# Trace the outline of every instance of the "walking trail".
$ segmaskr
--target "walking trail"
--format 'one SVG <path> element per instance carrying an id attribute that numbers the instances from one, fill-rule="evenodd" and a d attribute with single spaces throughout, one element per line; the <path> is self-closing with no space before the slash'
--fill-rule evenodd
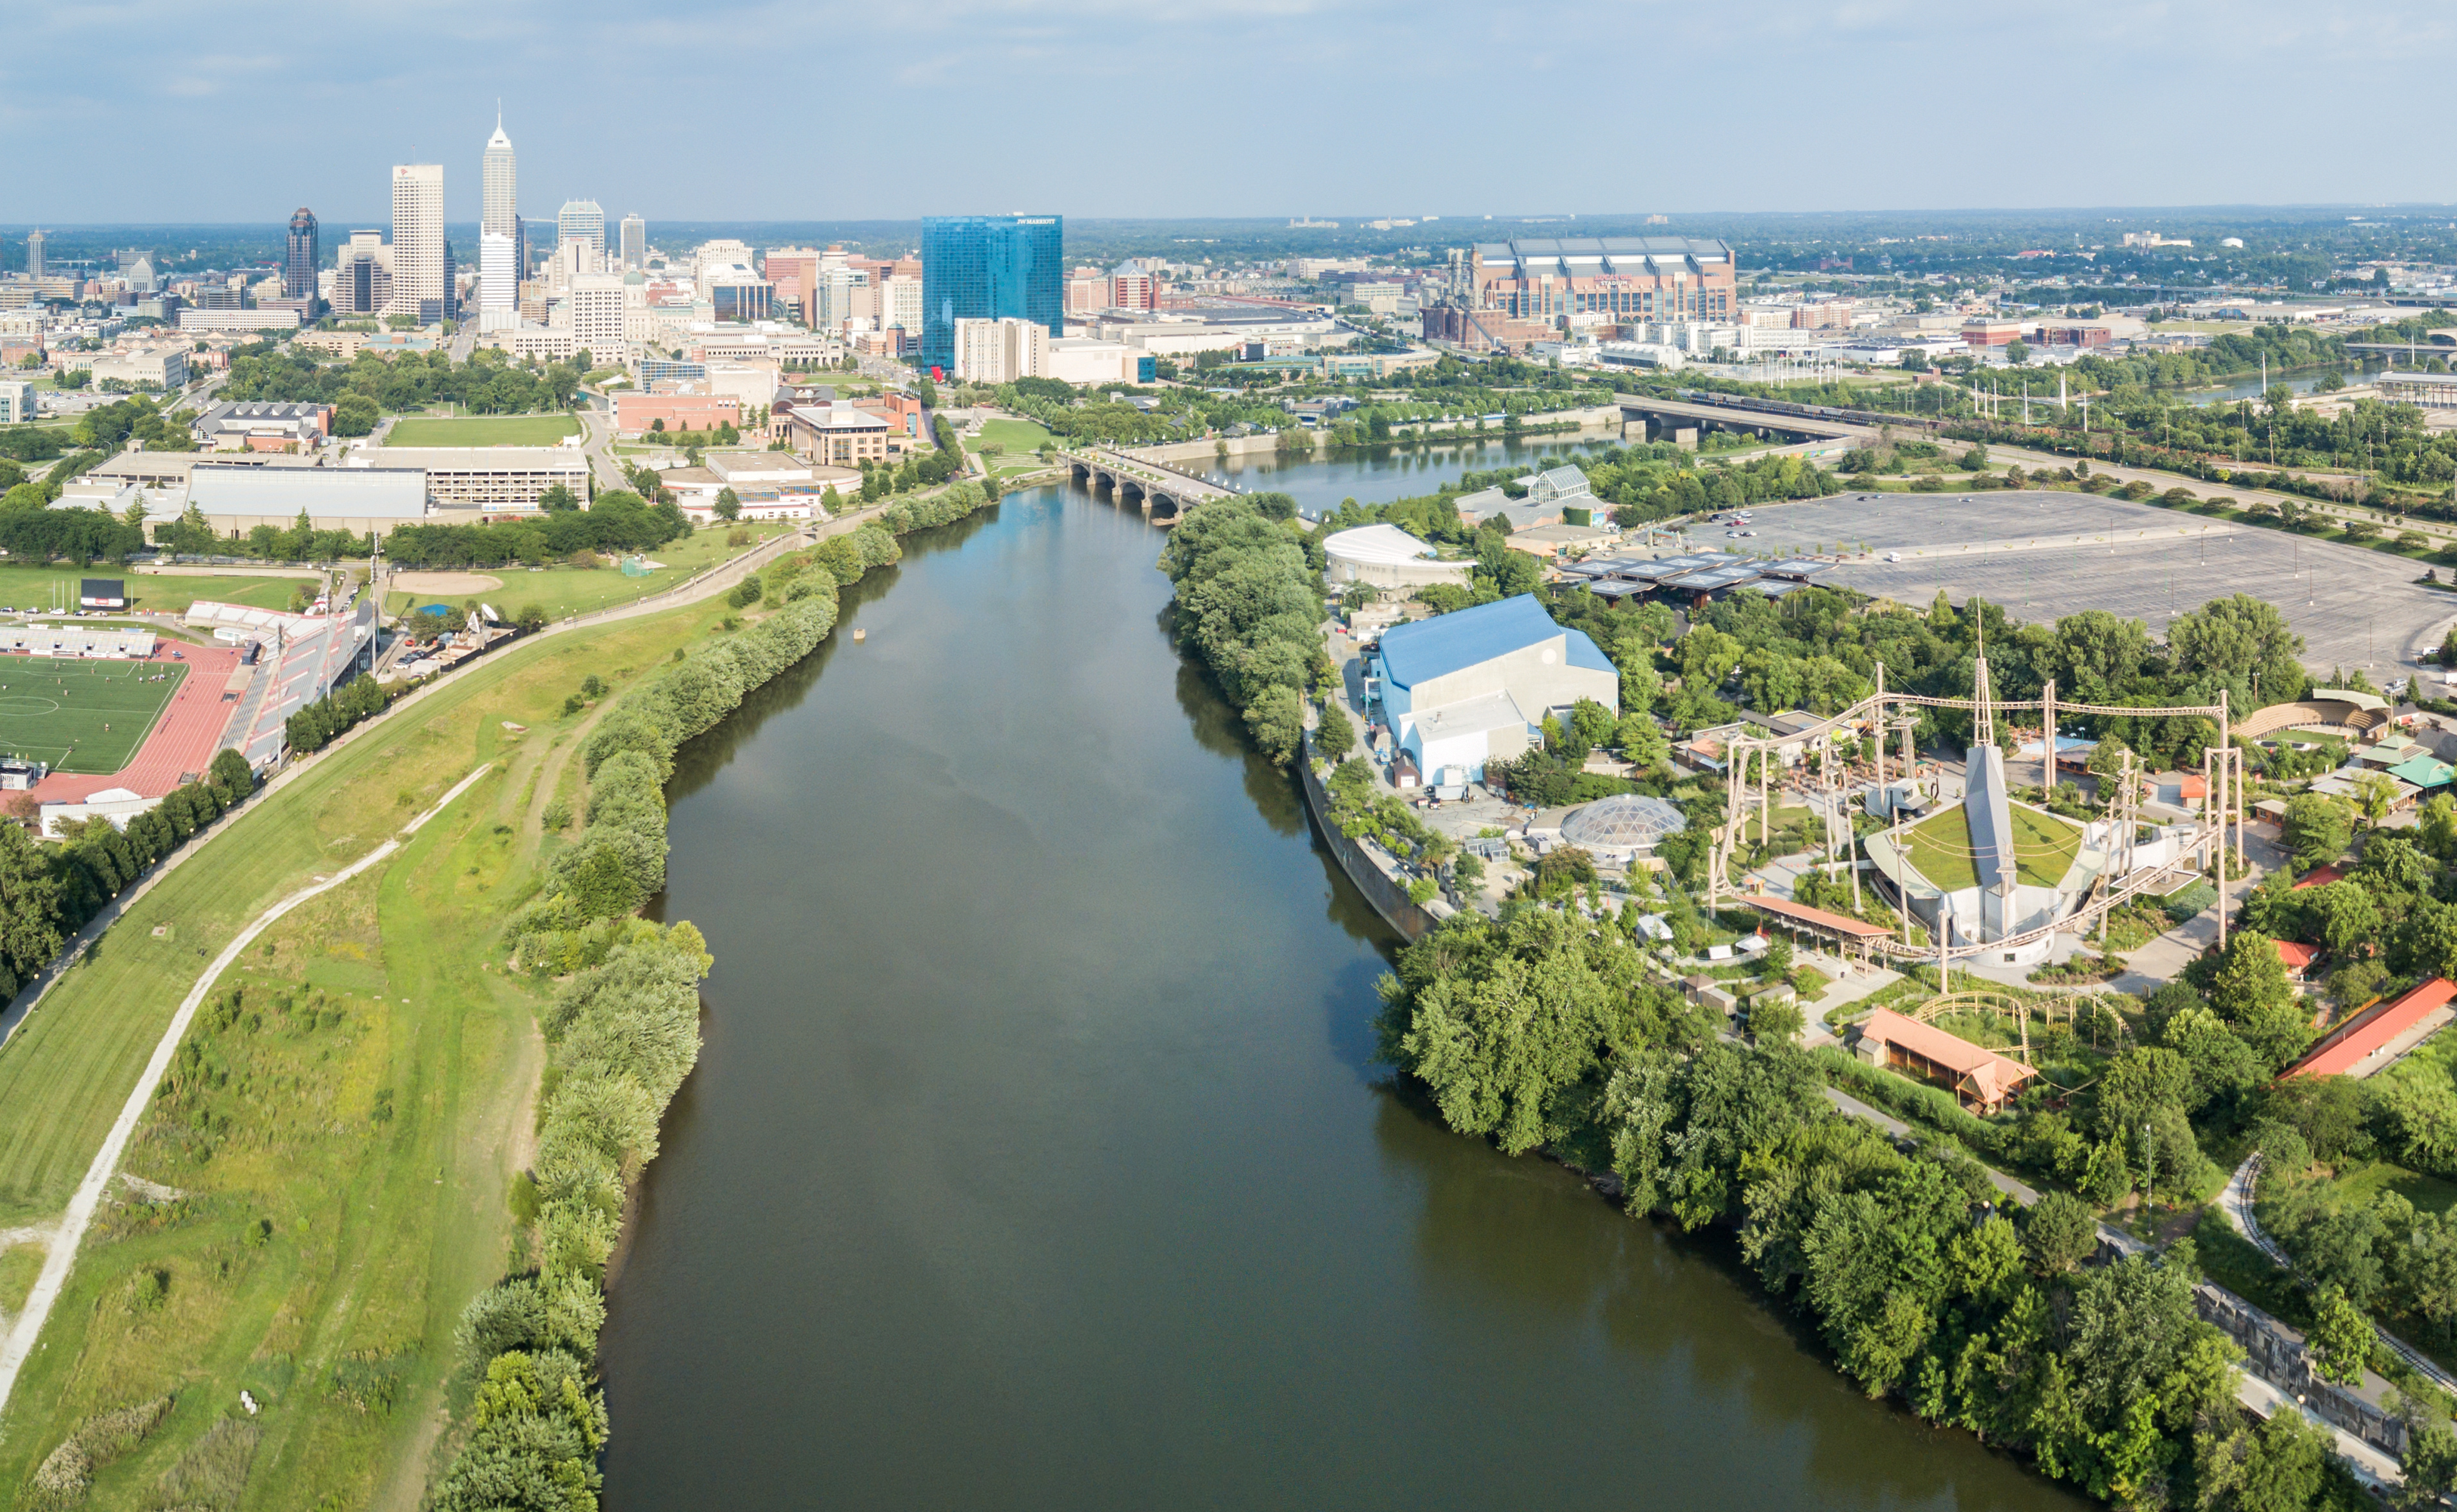
<path id="1" fill-rule="evenodd" d="M 5 1410 L 15 1382 L 65 1285 L 84 1235 L 140 1118 L 152 1101 L 195 1014 L 219 977 L 266 928 L 294 908 L 382 862 L 401 848 L 402 843 L 488 773 L 494 764 L 487 761 L 451 787 L 434 806 L 415 818 L 396 836 L 338 873 L 281 899 L 241 930 L 210 964 L 179 1006 L 67 1208 L 29 1299 L 0 1342 L 0 1410 Z"/>

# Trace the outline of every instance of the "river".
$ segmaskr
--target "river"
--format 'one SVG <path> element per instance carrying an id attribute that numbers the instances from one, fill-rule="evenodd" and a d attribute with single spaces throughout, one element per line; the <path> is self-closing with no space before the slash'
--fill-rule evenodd
<path id="1" fill-rule="evenodd" d="M 906 561 L 849 590 L 839 633 L 681 756 L 672 796 L 669 916 L 696 921 L 714 952 L 699 1066 L 670 1113 L 611 1295 L 602 1357 L 615 1430 L 606 1465 L 611 1512 L 684 1508 L 1622 1507 L 2064 1508 L 2080 1503 L 2007 1458 L 1861 1398 L 1736 1264 L 1728 1242 L 1631 1221 L 1557 1167 L 1455 1135 L 1371 1063 L 1374 985 L 1394 941 L 1312 838 L 1291 782 L 1245 752 L 1234 718 L 1167 639 L 1159 530 L 1082 491 L 1046 488 L 906 543 Z M 1291 467 L 1275 484 L 1365 492 L 1371 466 L 1335 482 Z"/>

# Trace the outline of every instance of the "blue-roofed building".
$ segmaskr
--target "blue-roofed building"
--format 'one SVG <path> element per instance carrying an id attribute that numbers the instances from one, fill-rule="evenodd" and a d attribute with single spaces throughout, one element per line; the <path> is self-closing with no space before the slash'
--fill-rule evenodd
<path id="1" fill-rule="evenodd" d="M 1567 709 L 1583 697 L 1618 713 L 1618 670 L 1584 632 L 1558 625 L 1533 594 L 1519 596 L 1392 628 L 1383 633 L 1371 669 L 1380 702 L 1380 720 L 1416 773 L 1431 780 L 1442 768 L 1465 768 L 1471 780 L 1481 780 L 1486 761 L 1511 759 L 1539 741 L 1545 714 Z"/>

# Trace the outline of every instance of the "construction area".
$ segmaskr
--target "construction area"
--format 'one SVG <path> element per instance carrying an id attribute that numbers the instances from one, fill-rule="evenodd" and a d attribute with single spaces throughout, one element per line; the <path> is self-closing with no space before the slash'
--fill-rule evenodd
<path id="1" fill-rule="evenodd" d="M 2022 621 L 2040 622 L 2093 609 L 2143 622 L 2161 637 L 2170 618 L 2226 593 L 2244 592 L 2277 605 L 2306 642 L 2302 660 L 2317 673 L 2364 667 L 2375 682 L 2419 672 L 2457 615 L 2457 594 L 2418 583 L 2426 568 L 2404 556 L 2106 497 L 2067 491 L 1995 490 L 1970 494 L 1847 494 L 1817 501 L 1757 507 L 1757 526 L 1775 550 L 1843 557 L 1815 581 L 1922 608 L 1943 590 L 1955 603 L 1982 597 Z"/>

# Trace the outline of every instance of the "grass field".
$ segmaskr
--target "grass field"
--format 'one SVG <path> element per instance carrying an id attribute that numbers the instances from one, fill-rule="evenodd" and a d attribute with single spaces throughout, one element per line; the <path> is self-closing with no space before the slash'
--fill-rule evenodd
<path id="1" fill-rule="evenodd" d="M 1958 804 L 1915 825 L 1909 833 L 1910 859 L 1924 877 L 1947 893 L 1978 885 L 1966 809 Z M 2019 883 L 2051 887 L 2060 880 L 2081 848 L 2082 833 L 2078 827 L 2037 810 L 2015 804 L 2011 806 Z"/>
<path id="2" fill-rule="evenodd" d="M 187 673 L 184 664 L 25 657 L 0 655 L 0 752 L 43 760 L 63 773 L 109 774 L 126 766 Z"/>
<path id="3" fill-rule="evenodd" d="M 385 445 L 409 447 L 455 447 L 506 445 L 547 446 L 582 432 L 578 419 L 567 414 L 497 417 L 449 417 L 413 416 L 399 420 L 385 437 Z"/>
<path id="4" fill-rule="evenodd" d="M 1055 440 L 1051 433 L 1036 422 L 1017 419 L 997 419 L 983 422 L 981 436 L 964 438 L 966 450 L 978 452 L 985 443 L 1001 445 L 1009 456 L 1031 453 Z"/>
<path id="5" fill-rule="evenodd" d="M 0 1486 L 13 1491 L 76 1424 L 94 1413 L 176 1391 L 173 1412 L 135 1451 L 97 1473 L 87 1506 L 99 1512 L 167 1505 L 162 1478 L 230 1413 L 242 1386 L 268 1405 L 237 1506 L 416 1507 L 444 1422 L 456 1319 L 465 1301 L 502 1274 L 516 1239 L 508 1177 L 526 1164 L 540 1048 L 533 1018 L 539 987 L 500 970 L 498 927 L 555 839 L 540 822 L 551 801 L 582 809 L 574 752 L 588 713 L 564 715 L 563 701 L 592 673 L 622 690 L 731 612 L 716 602 L 510 649 L 314 762 L 138 901 L 0 1052 L 0 1229 L 59 1212 L 179 1001 L 208 959 L 273 901 L 366 852 L 483 760 L 495 767 L 382 868 L 285 917 L 225 980 L 249 994 L 241 1018 L 194 1040 L 215 1085 L 152 1106 L 124 1168 L 158 1188 L 118 1190 L 96 1222 L 0 1428 Z"/>
<path id="6" fill-rule="evenodd" d="M 0 610 L 26 609 L 49 611 L 56 601 L 73 610 L 83 577 L 114 577 L 123 580 L 135 611 L 181 614 L 196 599 L 239 603 L 258 608 L 287 609 L 297 587 L 317 583 L 313 572 L 292 577 L 198 575 L 134 573 L 112 568 L 79 569 L 0 565 Z"/>
<path id="7" fill-rule="evenodd" d="M 534 571 L 516 566 L 478 570 L 503 579 L 504 589 L 479 595 L 501 611 L 510 615 L 534 603 L 552 620 L 629 602 L 668 590 L 700 570 L 750 549 L 724 544 L 733 528 L 749 531 L 754 545 L 793 527 L 771 522 L 704 528 L 646 554 L 665 567 L 641 578 L 626 578 L 617 568 L 577 569 L 562 564 Z M 412 604 L 440 602 L 439 595 L 386 594 L 385 612 L 404 613 Z"/>

